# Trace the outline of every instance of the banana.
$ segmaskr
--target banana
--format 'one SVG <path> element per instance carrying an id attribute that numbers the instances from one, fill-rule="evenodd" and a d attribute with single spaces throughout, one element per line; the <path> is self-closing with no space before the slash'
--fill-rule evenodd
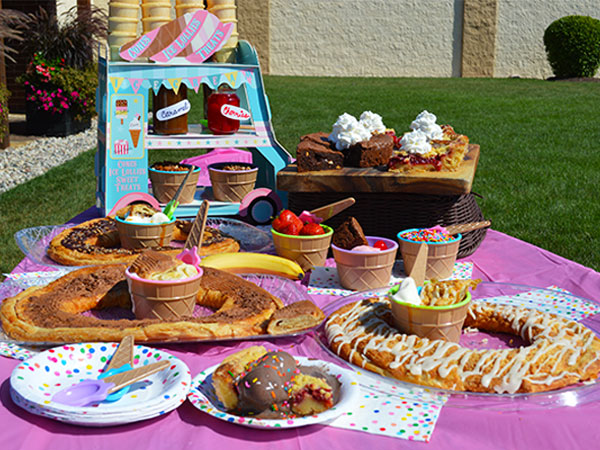
<path id="1" fill-rule="evenodd" d="M 267 254 L 247 252 L 241 252 L 239 253 L 225 253 L 210 255 L 203 258 L 200 264 L 202 266 L 214 268 L 233 273 L 262 273 L 276 275 L 296 280 L 304 278 L 304 272 L 300 266 L 295 262 L 285 258 L 278 256 Z"/>

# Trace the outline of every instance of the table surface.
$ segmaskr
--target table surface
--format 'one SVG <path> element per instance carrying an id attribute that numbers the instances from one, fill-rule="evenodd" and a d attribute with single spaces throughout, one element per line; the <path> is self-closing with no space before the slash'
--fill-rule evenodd
<path id="1" fill-rule="evenodd" d="M 470 193 L 480 154 L 480 146 L 475 144 L 470 144 L 464 160 L 456 171 L 423 172 L 405 173 L 391 172 L 375 167 L 363 168 L 347 167 L 337 170 L 313 171 L 298 173 L 296 164 L 292 164 L 279 171 L 277 175 L 277 190 L 292 192 L 330 192 L 393 193 L 410 193 L 436 195 L 458 195 Z"/>
<path id="2" fill-rule="evenodd" d="M 13 404 L 9 392 L 9 376 L 19 361 L 0 356 L 0 376 L 3 380 L 0 390 L 0 429 L 0 448 L 37 450 L 48 449 L 159 449 L 168 447 L 178 449 L 205 447 L 229 449 L 238 446 L 243 449 L 262 448 L 266 445 L 274 444 L 283 449 L 404 448 L 453 449 L 500 449 L 519 448 L 538 449 L 597 448 L 600 441 L 600 404 L 596 402 L 574 407 L 565 407 L 539 411 L 496 411 L 458 408 L 451 398 L 442 410 L 429 444 L 318 425 L 278 431 L 255 430 L 221 421 L 199 411 L 187 401 L 177 409 L 161 417 L 133 424 L 106 428 L 84 428 L 61 423 L 33 415 Z M 556 285 L 584 298 L 600 300 L 600 273 L 497 231 L 489 230 L 485 239 L 473 255 L 460 261 L 470 261 L 474 263 L 473 277 L 488 281 L 505 282 L 542 287 Z M 186 363 L 194 376 L 202 370 L 220 362 L 224 356 L 249 343 L 231 344 L 224 345 L 206 344 L 170 345 L 167 349 Z M 281 339 L 263 343 L 269 347 L 278 347 L 297 355 L 328 359 L 326 354 L 315 344 L 310 336 L 293 339 Z M 20 272 L 44 270 L 25 258 L 14 270 Z M 600 318 L 586 319 L 586 324 L 600 333 Z M 313 296 L 315 302 L 323 307 L 335 297 Z M 92 209 L 73 220 L 74 223 L 93 217 Z"/>

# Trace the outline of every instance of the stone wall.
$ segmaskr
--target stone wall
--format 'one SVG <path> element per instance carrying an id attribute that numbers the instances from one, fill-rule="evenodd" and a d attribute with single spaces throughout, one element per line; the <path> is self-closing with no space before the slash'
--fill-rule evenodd
<path id="1" fill-rule="evenodd" d="M 543 41 L 543 35 L 547 27 L 555 20 L 568 15 L 585 15 L 600 19 L 600 1 L 596 0 L 499 0 L 497 33 L 496 42 L 496 60 L 494 76 L 499 77 L 519 76 L 526 78 L 539 78 L 544 79 L 553 75 L 546 57 Z"/>
<path id="2" fill-rule="evenodd" d="M 416 76 L 446 77 L 460 75 L 462 19 L 462 0 L 372 0 L 368 2 L 363 0 L 271 0 L 270 63 L 270 73 L 280 75 L 371 76 L 403 77 Z"/>

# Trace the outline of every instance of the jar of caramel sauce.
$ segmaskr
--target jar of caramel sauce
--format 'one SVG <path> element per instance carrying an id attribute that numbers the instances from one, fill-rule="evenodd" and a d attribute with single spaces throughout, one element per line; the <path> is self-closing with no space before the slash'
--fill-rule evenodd
<path id="1" fill-rule="evenodd" d="M 190 109 L 190 104 L 187 98 L 187 86 L 181 84 L 177 93 L 173 90 L 162 86 L 157 94 L 153 94 L 153 121 L 154 133 L 162 135 L 185 134 L 188 132 L 188 113 Z"/>

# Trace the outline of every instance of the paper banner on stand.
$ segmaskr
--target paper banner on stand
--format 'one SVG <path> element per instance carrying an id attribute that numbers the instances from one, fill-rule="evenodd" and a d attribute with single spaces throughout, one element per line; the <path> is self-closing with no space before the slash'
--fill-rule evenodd
<path id="1" fill-rule="evenodd" d="M 192 88 L 193 88 L 195 93 L 197 93 L 199 89 L 202 84 L 202 79 L 205 77 L 200 77 L 190 77 L 188 78 L 188 82 L 190 83 Z"/>
<path id="2" fill-rule="evenodd" d="M 150 82 L 151 87 L 155 95 L 157 95 L 161 87 L 162 87 L 163 81 L 162 79 L 152 79 Z"/>
<path id="3" fill-rule="evenodd" d="M 177 95 L 178 92 L 182 82 L 182 79 L 180 78 L 171 78 L 173 79 L 168 79 L 168 81 L 176 95 Z"/>
<path id="4" fill-rule="evenodd" d="M 129 78 L 127 79 L 133 91 L 137 94 L 144 81 L 144 79 L 134 78 Z"/>
<path id="5" fill-rule="evenodd" d="M 117 93 L 119 90 L 121 86 L 121 85 L 125 79 L 124 77 L 110 77 L 109 79 L 114 92 L 115 93 Z"/>
<path id="6" fill-rule="evenodd" d="M 249 86 L 253 87 L 252 84 L 253 78 L 252 74 L 247 71 L 243 70 L 242 69 L 241 74 Z"/>

